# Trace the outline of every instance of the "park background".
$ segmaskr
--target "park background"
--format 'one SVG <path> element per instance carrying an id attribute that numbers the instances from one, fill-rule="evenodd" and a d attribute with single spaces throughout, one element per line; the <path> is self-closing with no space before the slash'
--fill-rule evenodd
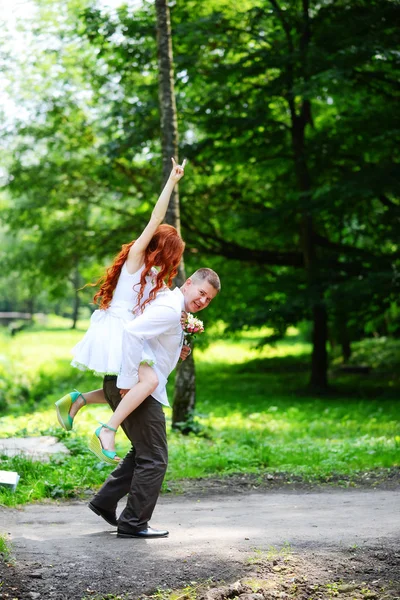
<path id="1" fill-rule="evenodd" d="M 0 330 L 0 437 L 54 434 L 66 444 L 71 454 L 52 458 L 49 463 L 34 463 L 21 457 L 1 457 L 1 469 L 16 471 L 22 476 L 16 491 L 0 490 L 0 504 L 11 505 L 47 498 L 86 497 L 110 471 L 87 451 L 87 441 L 98 419 L 106 418 L 108 408 L 88 408 L 78 416 L 76 431 L 68 435 L 57 426 L 53 402 L 73 388 L 84 390 L 99 387 L 99 379 L 70 368 L 70 349 L 84 334 L 91 314 L 94 289 L 83 285 L 96 281 L 122 244 L 135 238 L 148 219 L 162 185 L 171 149 L 189 161 L 175 202 L 185 244 L 185 272 L 207 265 L 219 272 L 223 291 L 203 315 L 206 332 L 195 341 L 196 390 L 192 389 L 183 420 L 166 411 L 170 432 L 170 463 L 163 492 L 183 490 L 185 478 L 244 477 L 255 486 L 275 481 L 357 485 L 364 481 L 381 482 L 398 477 L 400 437 L 399 418 L 400 309 L 398 300 L 400 251 L 399 142 L 400 137 L 398 27 L 400 9 L 398 1 L 289 1 L 219 0 L 175 2 L 99 2 L 83 0 L 35 0 L 16 3 L 0 36 L 1 83 L 4 89 L 1 106 L 0 271 L 0 312 L 28 313 L 33 318 L 6 320 Z M 159 13 L 169 7 L 172 28 L 165 28 Z M 116 442 L 121 455 L 128 447 L 122 433 Z M 174 396 L 174 376 L 169 383 L 169 398 Z M 161 61 L 166 40 L 167 66 Z"/>

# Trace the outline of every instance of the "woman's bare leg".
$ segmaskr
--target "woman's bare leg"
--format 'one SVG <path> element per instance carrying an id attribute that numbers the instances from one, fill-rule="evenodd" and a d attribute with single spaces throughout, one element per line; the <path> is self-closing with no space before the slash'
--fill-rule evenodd
<path id="1" fill-rule="evenodd" d="M 139 368 L 139 382 L 125 394 L 109 421 L 106 424 L 116 430 L 121 425 L 122 421 L 138 407 L 158 386 L 158 379 L 156 374 L 152 368 L 146 364 L 142 364 Z M 115 451 L 115 432 L 105 427 L 100 431 L 100 440 L 104 450 Z"/>
<path id="2" fill-rule="evenodd" d="M 98 404 L 107 403 L 105 399 L 103 389 L 99 389 L 91 391 L 81 393 L 86 401 L 86 404 Z M 85 404 L 81 395 L 72 404 L 69 413 L 72 419 L 75 417 L 77 413 Z"/>

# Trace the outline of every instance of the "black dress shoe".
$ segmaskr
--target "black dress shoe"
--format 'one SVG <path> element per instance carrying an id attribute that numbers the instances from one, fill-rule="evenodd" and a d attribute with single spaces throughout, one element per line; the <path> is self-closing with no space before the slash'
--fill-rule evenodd
<path id="1" fill-rule="evenodd" d="M 91 502 L 87 505 L 93 512 L 99 516 L 100 516 L 109 524 L 116 527 L 118 526 L 117 516 L 115 511 L 109 511 L 96 506 Z"/>
<path id="2" fill-rule="evenodd" d="M 149 527 L 143 530 L 138 531 L 130 530 L 132 531 L 121 529 L 123 528 L 118 527 L 117 532 L 117 537 L 124 538 L 141 538 L 146 539 L 166 537 L 169 535 L 169 532 L 165 530 L 159 530 L 153 529 Z"/>

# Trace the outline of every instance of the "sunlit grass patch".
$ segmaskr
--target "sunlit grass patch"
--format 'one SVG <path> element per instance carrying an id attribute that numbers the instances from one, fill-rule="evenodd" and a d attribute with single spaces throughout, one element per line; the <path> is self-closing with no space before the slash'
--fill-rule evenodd
<path id="1" fill-rule="evenodd" d="M 0 332 L 0 341 L 1 345 L 0 358 L 0 363 L 10 365 L 12 365 L 14 371 L 22 371 L 25 373 L 35 372 L 44 366 L 49 367 L 53 361 L 57 361 L 57 359 L 68 359 L 72 348 L 81 338 L 84 332 L 75 330 L 62 330 L 39 331 L 29 330 L 12 337 L 3 332 Z"/>
<path id="2" fill-rule="evenodd" d="M 333 473 L 346 475 L 380 467 L 387 468 L 399 464 L 399 445 L 395 440 L 386 438 L 372 438 L 354 439 L 342 441 L 318 439 L 307 437 L 296 439 L 272 439 L 263 435 L 249 439 L 236 430 L 220 438 L 206 439 L 190 437 L 183 440 L 170 437 L 170 463 L 168 475 L 172 480 L 176 478 L 208 477 L 217 474 L 283 472 L 304 476 L 309 480 L 323 478 Z"/>
<path id="3" fill-rule="evenodd" d="M 10 506 L 46 499 L 70 498 L 83 497 L 94 488 L 100 486 L 112 469 L 96 459 L 87 449 L 82 439 L 73 435 L 62 441 L 68 445 L 71 455 L 57 454 L 50 456 L 49 462 L 43 462 L 32 460 L 21 455 L 10 457 L 1 456 L 2 468 L 18 472 L 20 479 L 15 492 L 5 488 L 0 488 L 0 504 Z"/>
<path id="4" fill-rule="evenodd" d="M 267 345 L 262 349 L 258 349 L 256 343 L 259 338 L 250 335 L 246 331 L 240 340 L 234 339 L 224 339 L 213 342 L 213 344 L 205 349 L 196 349 L 196 355 L 201 362 L 205 364 L 215 364 L 219 363 L 228 364 L 241 364 L 251 360 L 264 358 L 283 357 L 288 354 L 288 349 L 287 345 L 280 343 L 274 344 L 273 346 Z M 300 341 L 290 343 L 290 352 L 291 356 L 299 356 L 309 354 L 311 348 L 310 344 L 304 342 Z"/>
<path id="5" fill-rule="evenodd" d="M 333 473 L 347 475 L 354 473 L 400 465 L 399 403 L 384 389 L 385 378 L 366 381 L 362 389 L 350 379 L 327 397 L 316 397 L 307 392 L 310 346 L 302 341 L 294 329 L 290 337 L 260 351 L 255 347 L 261 332 L 246 332 L 241 340 L 225 339 L 216 341 L 205 350 L 196 349 L 197 399 L 195 421 L 201 434 L 184 436 L 174 431 L 169 431 L 169 447 L 170 461 L 165 484 L 184 478 L 222 476 L 237 473 L 259 474 L 285 472 L 312 480 L 321 480 Z M 15 504 L 45 498 L 84 497 L 88 490 L 101 484 L 110 470 L 88 451 L 87 444 L 99 420 L 107 421 L 111 411 L 107 405 L 84 407 L 75 421 L 74 431 L 68 434 L 58 427 L 53 403 L 60 397 L 75 388 L 83 392 L 101 387 L 101 379 L 70 367 L 70 349 L 82 336 L 83 332 L 64 329 L 58 324 L 53 330 L 22 332 L 13 337 L 1 334 L 5 338 L 0 365 L 7 363 L 8 367 L 0 387 L 0 397 L 7 412 L 0 420 L 0 437 L 58 435 L 71 450 L 71 455 L 54 457 L 48 464 L 33 463 L 21 457 L 10 459 L 2 457 L 2 468 L 20 472 L 21 478 L 14 494 L 6 490 L 0 490 L 0 503 Z M 121 430 L 116 439 L 117 450 L 122 457 L 130 445 Z M 170 430 L 171 409 L 166 409 L 167 423 Z M 169 384 L 169 397 L 172 397 L 173 375 Z"/>

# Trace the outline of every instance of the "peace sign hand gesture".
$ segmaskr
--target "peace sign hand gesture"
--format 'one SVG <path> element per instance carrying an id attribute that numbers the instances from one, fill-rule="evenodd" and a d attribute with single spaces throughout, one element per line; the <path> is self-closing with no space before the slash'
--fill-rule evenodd
<path id="1" fill-rule="evenodd" d="M 170 176 L 170 180 L 171 179 L 176 183 L 183 177 L 184 173 L 184 168 L 186 164 L 186 159 L 184 159 L 182 165 L 177 164 L 173 157 L 171 157 L 172 162 L 173 166 Z"/>

